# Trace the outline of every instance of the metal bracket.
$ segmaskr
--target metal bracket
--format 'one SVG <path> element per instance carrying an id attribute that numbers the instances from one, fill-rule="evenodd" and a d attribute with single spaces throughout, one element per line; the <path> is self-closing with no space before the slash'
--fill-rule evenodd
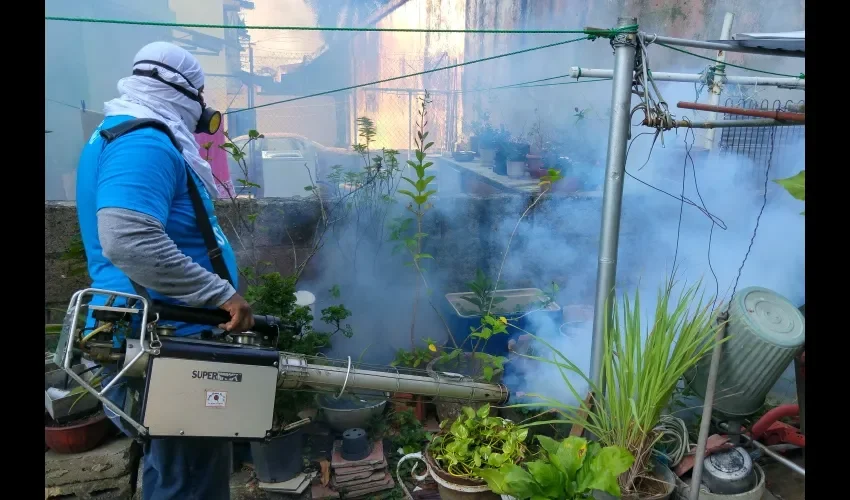
<path id="1" fill-rule="evenodd" d="M 154 354 L 146 337 L 149 303 L 145 298 L 138 295 L 93 288 L 89 288 L 75 293 L 69 306 L 69 310 L 72 314 L 70 333 L 68 337 L 62 369 L 85 390 L 91 394 L 106 407 L 129 423 L 143 438 L 148 432 L 146 428 L 105 397 L 106 392 L 115 386 L 135 364 L 139 362 L 145 354 Z M 125 363 L 122 368 L 104 388 L 99 391 L 89 384 L 72 369 L 73 349 L 74 340 L 80 319 L 80 314 L 84 307 L 93 310 L 112 310 L 134 314 L 141 314 L 141 321 L 140 332 L 138 340 L 140 348 L 130 361 Z M 142 305 L 141 309 L 120 308 L 92 305 L 85 305 L 84 299 L 97 295 L 104 295 L 137 300 Z M 155 340 L 155 334 L 151 332 L 151 341 Z"/>

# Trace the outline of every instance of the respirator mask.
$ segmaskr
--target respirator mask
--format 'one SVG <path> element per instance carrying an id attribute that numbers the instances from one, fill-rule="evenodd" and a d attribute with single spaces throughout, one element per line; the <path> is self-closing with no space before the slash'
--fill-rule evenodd
<path id="1" fill-rule="evenodd" d="M 222 117 L 220 112 L 207 106 L 200 94 L 200 91 L 192 84 L 190 80 L 177 70 L 163 63 L 150 60 L 141 60 L 134 64 L 148 64 L 161 67 L 183 78 L 189 86 L 197 92 L 197 94 L 192 92 L 181 86 L 166 80 L 160 76 L 156 68 L 150 70 L 134 69 L 132 75 L 146 77 L 154 79 L 169 86 L 201 106 L 201 113 L 197 124 L 194 133 L 201 133 L 213 135 L 218 131 L 221 125 Z"/>

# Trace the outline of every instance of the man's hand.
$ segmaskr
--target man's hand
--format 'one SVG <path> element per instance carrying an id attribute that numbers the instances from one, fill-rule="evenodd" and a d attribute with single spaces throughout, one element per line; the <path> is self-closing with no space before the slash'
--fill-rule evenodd
<path id="1" fill-rule="evenodd" d="M 225 324 L 219 325 L 220 328 L 228 332 L 238 333 L 248 330 L 254 326 L 254 320 L 251 306 L 238 294 L 235 294 L 219 307 L 230 314 L 231 320 Z"/>

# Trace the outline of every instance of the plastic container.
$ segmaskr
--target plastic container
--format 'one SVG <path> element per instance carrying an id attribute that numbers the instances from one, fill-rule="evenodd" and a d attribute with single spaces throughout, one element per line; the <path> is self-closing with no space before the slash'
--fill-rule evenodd
<path id="1" fill-rule="evenodd" d="M 303 470 L 302 455 L 304 436 L 302 427 L 288 433 L 277 436 L 263 442 L 251 442 L 251 453 L 255 472 L 259 481 L 269 483 L 285 482 L 293 478 Z"/>
<path id="2" fill-rule="evenodd" d="M 521 179 L 526 177 L 526 165 L 524 161 L 512 161 L 507 161 L 507 173 L 508 177 L 515 179 Z"/>
<path id="3" fill-rule="evenodd" d="M 561 323 L 561 307 L 556 303 L 552 302 L 541 310 L 528 313 L 528 307 L 539 301 L 543 295 L 542 290 L 534 288 L 526 289 L 498 290 L 495 296 L 506 298 L 491 313 L 495 316 L 503 316 L 511 323 L 522 329 L 533 333 L 533 321 L 541 315 L 549 316 L 554 326 Z M 472 329 L 478 329 L 481 325 L 481 315 L 472 311 L 476 306 L 463 299 L 471 298 L 475 295 L 469 291 L 460 293 L 450 293 L 445 296 L 448 306 L 447 322 L 456 341 L 465 351 L 469 352 L 473 350 L 475 338 L 467 340 Z M 479 346 L 476 352 L 482 352 L 493 355 L 504 356 L 508 354 L 508 344 L 511 338 L 517 338 L 522 332 L 509 324 L 507 328 L 507 334 L 500 334 L 491 336 L 483 347 Z M 503 311 L 517 311 L 521 311 L 509 313 Z"/>
<path id="4" fill-rule="evenodd" d="M 109 421 L 103 411 L 82 420 L 68 425 L 57 425 L 49 419 L 49 415 L 45 415 L 45 443 L 47 447 L 60 454 L 80 453 L 94 449 L 101 443 L 110 431 Z"/>
<path id="5" fill-rule="evenodd" d="M 334 431 L 342 432 L 352 428 L 366 428 L 373 417 L 382 414 L 387 402 L 386 396 L 379 392 L 374 392 L 374 396 L 363 396 L 362 392 L 357 395 L 346 394 L 336 400 L 332 395 L 322 394 L 316 395 L 316 403 L 323 412 L 328 424 Z"/>
<path id="6" fill-rule="evenodd" d="M 371 444 L 364 429 L 360 428 L 351 428 L 342 433 L 342 444 L 341 455 L 343 459 L 350 461 L 356 461 L 361 460 L 366 457 L 371 453 Z"/>

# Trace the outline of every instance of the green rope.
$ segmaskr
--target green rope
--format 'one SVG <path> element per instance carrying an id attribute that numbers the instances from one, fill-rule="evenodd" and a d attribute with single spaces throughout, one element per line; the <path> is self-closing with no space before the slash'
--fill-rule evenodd
<path id="1" fill-rule="evenodd" d="M 331 94 L 384 83 L 427 74 L 497 59 L 521 54 L 542 49 L 563 45 L 583 40 L 587 40 L 589 37 L 586 36 L 569 40 L 530 48 L 460 63 L 409 74 L 388 78 L 367 83 L 350 86 L 312 94 L 259 105 L 248 108 L 233 110 L 224 114 L 232 114 L 245 111 L 252 109 L 257 109 L 274 105 L 292 102 L 305 99 L 327 95 Z"/>
<path id="2" fill-rule="evenodd" d="M 749 71 L 783 77 L 788 77 L 792 78 L 805 79 L 805 74 L 801 73 L 798 75 L 785 74 L 755 69 L 726 62 L 723 65 L 737 68 Z M 716 59 L 710 57 L 704 56 L 656 41 L 655 44 L 689 55 L 714 62 L 717 62 Z"/>
<path id="3" fill-rule="evenodd" d="M 592 39 L 602 37 L 610 38 L 621 32 L 633 32 L 637 29 L 637 25 L 608 29 L 587 28 L 580 30 L 532 30 L 468 29 L 435 29 L 413 28 L 339 27 L 284 26 L 249 26 L 214 24 L 141 21 L 91 18 L 51 16 L 45 16 L 45 20 L 52 21 L 146 26 L 167 27 L 222 29 L 280 30 L 297 31 L 361 32 L 433 33 L 502 34 L 583 34 L 587 35 Z"/>

